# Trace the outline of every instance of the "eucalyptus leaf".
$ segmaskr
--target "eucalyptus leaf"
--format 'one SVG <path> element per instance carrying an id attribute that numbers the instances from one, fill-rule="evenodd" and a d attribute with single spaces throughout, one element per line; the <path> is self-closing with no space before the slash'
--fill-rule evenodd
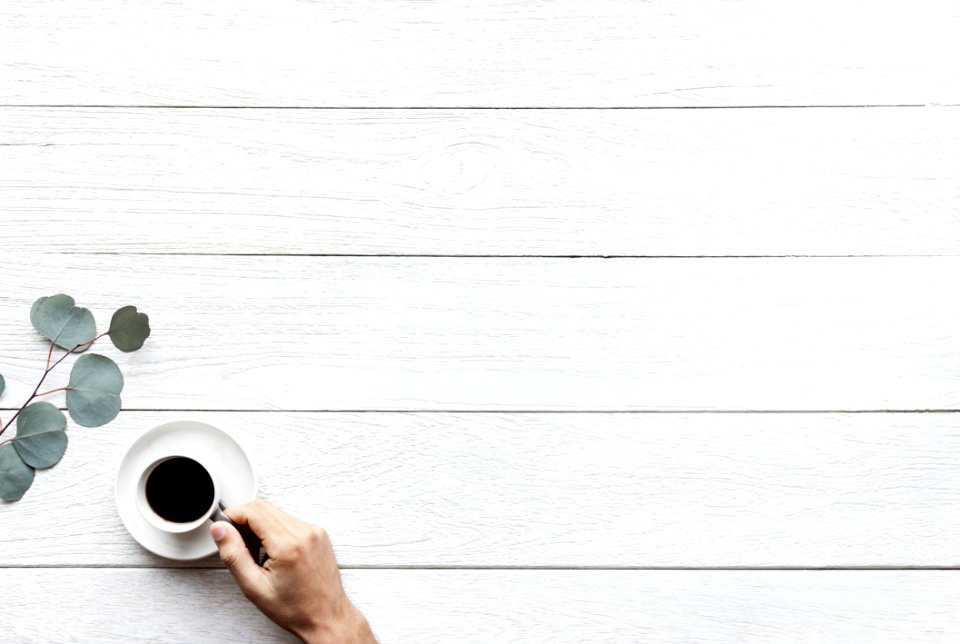
<path id="1" fill-rule="evenodd" d="M 13 444 L 23 461 L 29 466 L 39 469 L 50 467 L 58 463 L 67 449 L 66 416 L 55 406 L 47 402 L 36 402 L 23 409 L 17 418 L 17 436 Z"/>
<path id="2" fill-rule="evenodd" d="M 120 393 L 123 387 L 123 377 L 117 365 L 107 357 L 97 354 L 89 354 L 81 357 L 76 361 L 71 372 L 66 395 L 66 402 L 71 418 L 80 425 L 91 427 L 99 426 L 108 423 L 116 417 L 121 407 Z"/>
<path id="3" fill-rule="evenodd" d="M 0 446 L 0 498 L 6 501 L 18 501 L 33 483 L 35 473 L 33 469 L 22 460 L 11 442 Z"/>
<path id="4" fill-rule="evenodd" d="M 64 349 L 70 350 L 78 345 L 92 340 L 96 334 L 94 317 L 88 309 L 76 306 L 73 298 L 63 293 L 51 296 L 42 297 L 35 301 L 31 308 L 30 317 L 32 323 L 37 331 Z M 77 352 L 85 351 L 89 345 L 78 348 Z"/>
<path id="5" fill-rule="evenodd" d="M 137 306 L 129 305 L 118 309 L 112 317 L 108 334 L 116 348 L 124 352 L 132 352 L 141 348 L 145 340 L 150 334 L 149 320 L 147 314 L 137 311 Z"/>
<path id="6" fill-rule="evenodd" d="M 1 396 L 5 388 L 5 382 L 4 378 L 1 373 L 0 376 L 0 394 Z"/>

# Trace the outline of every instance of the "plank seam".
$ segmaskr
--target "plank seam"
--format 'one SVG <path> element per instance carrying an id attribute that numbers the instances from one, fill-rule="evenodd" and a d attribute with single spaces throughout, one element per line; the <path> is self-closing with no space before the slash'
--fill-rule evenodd
<path id="1" fill-rule="evenodd" d="M 614 410 L 592 409 L 561 410 L 557 409 L 365 409 L 253 409 L 228 408 L 125 408 L 120 411 L 135 413 L 179 412 L 198 413 L 273 413 L 296 414 L 490 414 L 590 414 L 598 415 L 615 414 L 804 414 L 812 415 L 823 414 L 947 414 L 960 413 L 960 408 L 904 409 L 729 409 L 664 409 Z M 0 411 L 16 411 L 19 407 L 0 407 Z M 67 410 L 66 406 L 58 406 L 60 410 Z"/>
<path id="2" fill-rule="evenodd" d="M 434 571 L 441 570 L 464 571 L 564 571 L 579 572 L 602 571 L 667 572 L 870 572 L 896 571 L 960 571 L 960 566 L 771 566 L 692 566 L 688 567 L 678 566 L 534 566 L 512 565 L 501 566 L 453 565 L 340 565 L 340 570 L 387 570 Z M 184 571 L 199 570 L 228 570 L 221 565 L 204 566 L 148 565 L 139 566 L 102 564 L 83 565 L 69 564 L 0 564 L 0 569 L 94 569 L 117 570 L 180 570 Z"/>
<path id="3" fill-rule="evenodd" d="M 474 259 L 636 259 L 766 259 L 821 258 L 949 258 L 960 257 L 960 254 L 791 254 L 769 255 L 626 255 L 604 254 L 457 254 L 409 253 L 264 253 L 242 252 L 187 252 L 111 251 L 40 251 L 41 254 L 91 256 L 171 256 L 194 257 L 284 257 L 353 258 L 413 258 Z"/>
<path id="4" fill-rule="evenodd" d="M 951 104 L 917 103 L 895 104 L 813 104 L 791 105 L 722 105 L 624 106 L 481 106 L 459 105 L 419 106 L 375 106 L 353 105 L 325 106 L 265 105 L 196 105 L 174 104 L 163 105 L 151 104 L 0 104 L 0 108 L 13 108 L 72 109 L 79 108 L 102 109 L 174 109 L 189 110 L 194 109 L 213 110 L 376 110 L 430 110 L 443 111 L 466 110 L 600 110 L 713 110 L 736 109 L 843 109 L 888 108 L 957 107 Z"/>

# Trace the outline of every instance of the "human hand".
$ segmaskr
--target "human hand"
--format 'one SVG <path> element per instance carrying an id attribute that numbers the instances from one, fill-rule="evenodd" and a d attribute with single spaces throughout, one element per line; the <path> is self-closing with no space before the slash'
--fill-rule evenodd
<path id="1" fill-rule="evenodd" d="M 329 537 L 322 528 L 299 520 L 261 499 L 251 503 L 230 507 L 224 512 L 235 522 L 248 525 L 260 539 L 269 558 L 262 568 L 255 562 L 237 530 L 227 522 L 216 522 L 211 527 L 211 533 L 218 546 L 221 558 L 233 575 L 243 594 L 269 618 L 309 644 L 344 643 L 368 644 L 376 641 L 366 619 L 347 597 L 343 589 L 339 570 Z"/>

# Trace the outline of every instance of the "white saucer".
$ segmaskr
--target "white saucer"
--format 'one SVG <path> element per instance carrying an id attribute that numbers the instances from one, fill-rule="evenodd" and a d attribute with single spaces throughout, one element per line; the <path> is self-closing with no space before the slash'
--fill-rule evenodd
<path id="1" fill-rule="evenodd" d="M 137 507 L 136 493 L 139 477 L 146 467 L 158 458 L 173 453 L 196 458 L 213 468 L 221 486 L 221 496 L 226 506 L 245 503 L 254 500 L 257 495 L 257 477 L 248 455 L 235 439 L 222 430 L 204 423 L 193 421 L 174 421 L 153 428 L 136 439 L 126 452 L 120 464 L 116 480 L 115 495 L 118 512 L 123 523 L 132 536 L 146 549 L 162 557 L 178 560 L 191 560 L 203 558 L 217 552 L 217 547 L 209 533 L 209 522 L 189 532 L 174 534 L 163 531 L 148 523 Z"/>

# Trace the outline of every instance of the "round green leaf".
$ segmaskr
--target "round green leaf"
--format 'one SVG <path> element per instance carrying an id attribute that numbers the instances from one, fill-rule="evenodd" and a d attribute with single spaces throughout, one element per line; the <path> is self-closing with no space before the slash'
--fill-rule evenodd
<path id="1" fill-rule="evenodd" d="M 113 343 L 120 351 L 129 352 L 135 351 L 141 348 L 146 338 L 150 335 L 150 330 L 148 316 L 144 313 L 138 313 L 136 306 L 129 305 L 118 309 L 113 315 L 108 333 Z"/>
<path id="2" fill-rule="evenodd" d="M 88 354 L 79 358 L 74 365 L 70 377 L 66 394 L 66 402 L 71 418 L 80 425 L 91 427 L 103 425 L 114 419 L 119 412 L 121 405 L 120 393 L 123 387 L 123 377 L 117 365 L 107 357 L 97 354 Z"/>
<path id="3" fill-rule="evenodd" d="M 5 388 L 5 382 L 4 378 L 1 373 L 0 376 L 0 394 L 1 396 Z"/>
<path id="4" fill-rule="evenodd" d="M 39 469 L 53 466 L 61 459 L 67 447 L 66 418 L 57 407 L 47 402 L 36 402 L 24 408 L 17 417 L 17 436 L 13 444 L 23 461 L 29 466 Z"/>
<path id="5" fill-rule="evenodd" d="M 6 501 L 18 501 L 33 483 L 35 474 L 33 468 L 24 463 L 11 442 L 0 446 L 0 498 Z"/>
<path id="6" fill-rule="evenodd" d="M 88 309 L 74 306 L 74 298 L 64 294 L 38 298 L 32 306 L 30 314 L 31 322 L 37 331 L 61 347 L 69 350 L 80 344 L 92 340 L 96 334 L 94 317 Z M 89 344 L 77 350 L 79 352 L 86 350 Z"/>

